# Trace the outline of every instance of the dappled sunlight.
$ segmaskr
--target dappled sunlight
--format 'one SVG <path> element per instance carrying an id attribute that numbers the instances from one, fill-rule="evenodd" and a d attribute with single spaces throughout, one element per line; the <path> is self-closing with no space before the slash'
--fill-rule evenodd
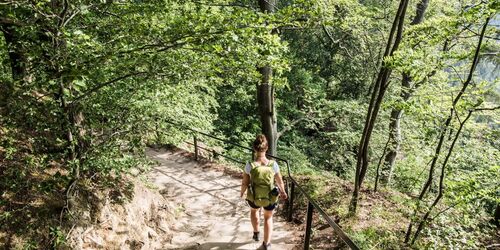
<path id="1" fill-rule="evenodd" d="M 161 150 L 157 151 L 149 149 L 146 154 L 159 163 L 151 170 L 150 179 L 159 189 L 161 194 L 175 206 L 174 213 L 176 218 L 173 227 L 173 237 L 170 245 L 165 247 L 169 249 L 256 249 L 263 243 L 252 241 L 252 230 L 249 217 L 249 208 L 239 196 L 239 191 L 241 180 L 224 174 L 223 172 L 208 168 L 184 156 L 180 153 Z M 272 239 L 273 249 L 290 249 L 294 247 L 297 241 L 297 233 L 278 216 L 274 216 L 274 230 Z M 261 225 L 263 220 L 262 216 Z"/>

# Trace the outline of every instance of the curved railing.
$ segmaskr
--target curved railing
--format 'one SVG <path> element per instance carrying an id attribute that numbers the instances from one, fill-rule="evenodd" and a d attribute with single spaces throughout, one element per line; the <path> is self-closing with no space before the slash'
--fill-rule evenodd
<path id="1" fill-rule="evenodd" d="M 302 249 L 308 250 L 310 244 L 312 224 L 312 216 L 315 209 L 319 214 L 333 229 L 336 234 L 342 239 L 344 243 L 352 249 L 359 249 L 335 221 L 329 216 L 326 213 L 308 193 L 304 189 L 296 180 L 291 173 L 290 165 L 288 160 L 273 155 L 265 154 L 269 157 L 279 161 L 285 163 L 287 170 L 287 176 L 290 183 L 290 190 L 287 191 L 289 195 L 287 220 L 292 222 L 293 216 L 293 205 L 296 187 L 300 193 L 302 193 L 308 202 L 306 224 L 304 240 L 304 248 Z M 245 164 L 245 161 L 235 158 L 199 145 L 198 136 L 196 135 L 202 135 L 253 153 L 253 149 L 215 136 L 168 120 L 164 121 L 178 128 L 181 128 L 193 132 L 193 143 L 190 142 L 186 142 L 194 147 L 195 160 L 199 160 L 199 149 L 205 150 L 211 153 L 241 164 Z"/>

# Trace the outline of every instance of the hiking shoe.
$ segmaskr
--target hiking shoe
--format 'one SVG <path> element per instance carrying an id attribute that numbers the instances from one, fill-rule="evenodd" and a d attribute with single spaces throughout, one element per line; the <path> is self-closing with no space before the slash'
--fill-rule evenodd
<path id="1" fill-rule="evenodd" d="M 271 243 L 265 244 L 267 243 L 263 242 L 262 247 L 263 250 L 270 250 L 271 248 Z"/>
<path id="2" fill-rule="evenodd" d="M 259 232 L 254 232 L 253 234 L 253 238 L 255 241 L 259 241 L 260 240 L 259 237 Z"/>

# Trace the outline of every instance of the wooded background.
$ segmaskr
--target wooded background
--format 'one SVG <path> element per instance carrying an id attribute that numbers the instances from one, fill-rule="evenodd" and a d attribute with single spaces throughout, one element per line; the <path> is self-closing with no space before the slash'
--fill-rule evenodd
<path id="1" fill-rule="evenodd" d="M 361 201 L 376 192 L 395 203 L 400 214 L 379 214 L 382 220 L 396 219 L 405 224 L 405 230 L 378 229 L 375 224 L 361 230 L 346 226 L 347 230 L 362 248 L 484 248 L 498 244 L 498 230 L 500 191 L 500 137 L 499 2 L 494 0 L 415 0 L 359 0 L 237 0 L 87 1 L 49 0 L 43 1 L 14 0 L 0 2 L 0 190 L 0 223 L 4 229 L 23 224 L 15 219 L 37 195 L 58 195 L 66 201 L 61 209 L 68 209 L 71 196 L 86 179 L 96 182 L 114 178 L 134 167 L 148 165 L 142 151 L 149 145 L 177 144 L 191 137 L 188 133 L 166 123 L 171 120 L 248 146 L 258 133 L 265 133 L 271 144 L 269 152 L 291 160 L 295 175 L 325 180 L 310 186 L 311 194 L 332 209 L 331 213 L 355 224 L 364 220 L 356 214 Z M 46 244 L 61 245 L 54 235 L 63 228 L 40 230 L 24 225 L 19 230 L 48 236 Z M 328 183 L 348 182 L 342 202 L 333 202 L 338 194 L 324 189 Z M 237 157 L 243 156 L 229 145 L 212 144 Z M 37 247 L 39 243 L 36 238 L 25 245 Z M 47 174 L 48 169 L 57 169 L 56 174 Z"/>

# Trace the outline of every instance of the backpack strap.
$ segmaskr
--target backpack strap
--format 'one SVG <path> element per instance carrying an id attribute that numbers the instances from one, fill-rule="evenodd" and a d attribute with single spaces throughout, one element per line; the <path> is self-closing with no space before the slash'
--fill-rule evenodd
<path id="1" fill-rule="evenodd" d="M 268 164 L 266 165 L 268 166 L 273 167 L 274 163 L 274 160 L 269 160 Z"/>
<path id="2" fill-rule="evenodd" d="M 249 190 L 250 192 L 251 190 L 251 196 L 253 196 L 252 199 L 252 203 L 255 199 L 255 191 L 253 183 L 251 171 L 253 170 L 255 166 L 254 167 L 254 162 L 250 162 L 248 163 L 250 166 L 250 170 L 248 174 L 249 176 L 249 184 L 247 194 Z M 248 193 L 247 196 L 248 198 Z"/>

